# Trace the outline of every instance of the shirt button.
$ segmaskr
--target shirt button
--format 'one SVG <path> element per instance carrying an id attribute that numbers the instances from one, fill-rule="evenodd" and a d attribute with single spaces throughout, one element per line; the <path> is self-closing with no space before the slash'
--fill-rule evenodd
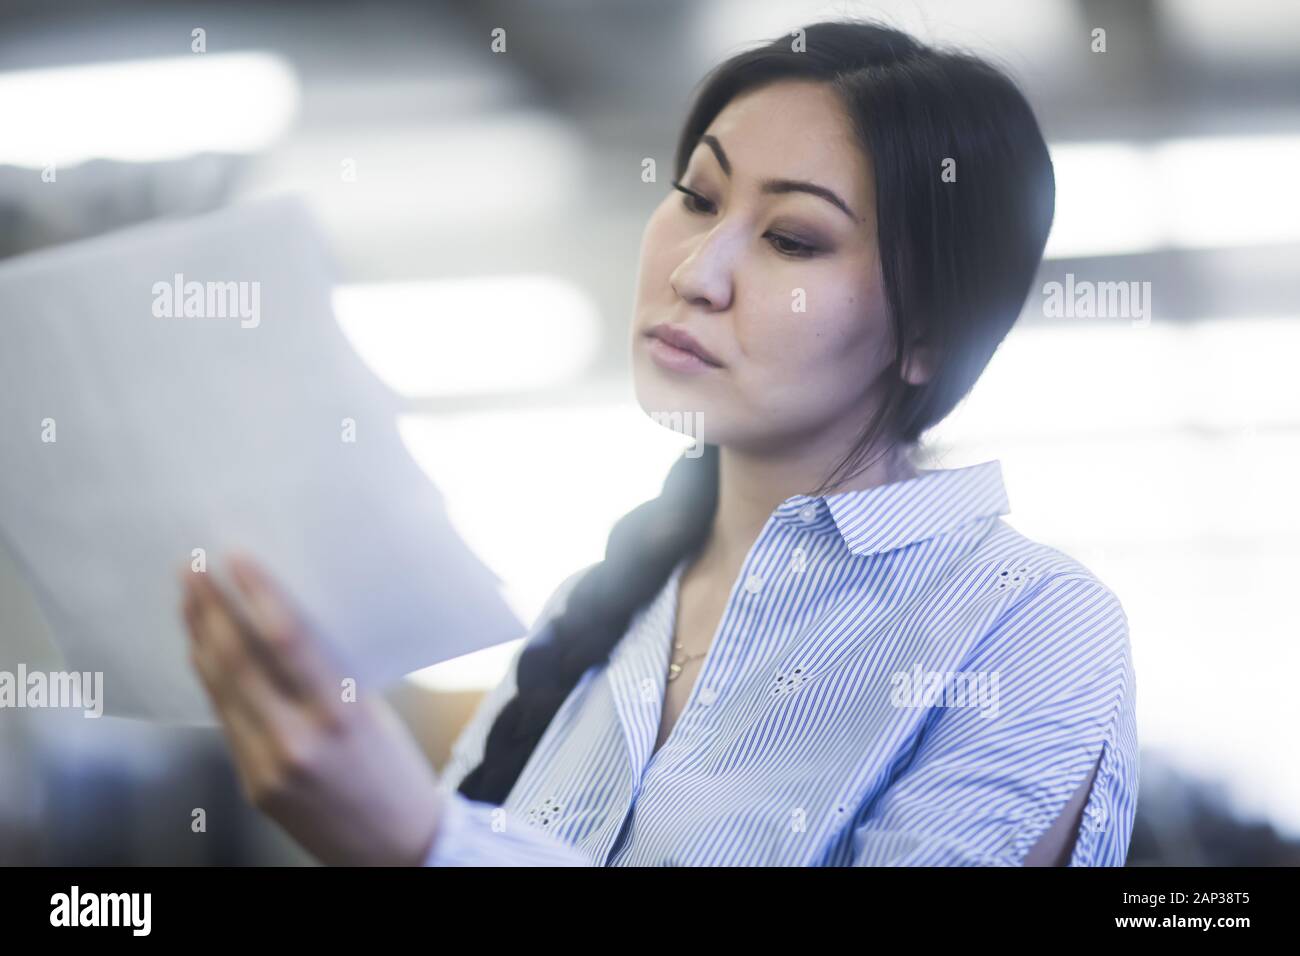
<path id="1" fill-rule="evenodd" d="M 816 510 L 815 506 L 811 504 L 807 504 L 800 509 L 799 516 L 804 523 L 810 523 L 816 518 Z"/>
<path id="2" fill-rule="evenodd" d="M 804 571 L 807 565 L 807 552 L 801 547 L 797 547 L 792 551 L 791 564 L 791 570 L 796 573 Z"/>
<path id="3" fill-rule="evenodd" d="M 700 704 L 707 706 L 711 705 L 716 701 L 717 693 L 713 688 L 702 688 L 698 697 Z"/>
<path id="4" fill-rule="evenodd" d="M 747 592 L 751 594 L 757 594 L 763 586 L 763 581 L 762 577 L 756 574 L 751 574 L 747 579 L 744 586 Z"/>

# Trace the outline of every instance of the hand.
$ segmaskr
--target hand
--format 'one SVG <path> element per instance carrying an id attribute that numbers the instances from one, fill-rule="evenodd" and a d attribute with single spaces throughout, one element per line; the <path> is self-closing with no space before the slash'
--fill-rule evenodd
<path id="1" fill-rule="evenodd" d="M 332 669 L 317 639 L 281 589 L 250 560 L 235 558 L 229 564 L 240 602 L 204 573 L 182 569 L 183 613 L 191 640 L 191 658 L 227 737 L 245 796 L 320 860 L 334 865 L 421 864 L 432 844 L 442 804 L 435 773 L 409 733 L 385 702 L 359 693 L 355 701 L 344 700 L 342 676 Z"/>

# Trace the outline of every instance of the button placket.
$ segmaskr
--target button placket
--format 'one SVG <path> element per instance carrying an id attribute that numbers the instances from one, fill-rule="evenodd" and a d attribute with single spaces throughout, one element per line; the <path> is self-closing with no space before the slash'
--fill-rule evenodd
<path id="1" fill-rule="evenodd" d="M 697 679 L 697 684 L 670 733 L 669 740 L 655 755 L 656 759 L 669 748 L 674 738 L 694 739 L 700 736 L 707 736 L 712 730 L 701 726 L 701 721 L 705 719 L 709 710 L 716 702 L 718 694 L 714 687 L 702 683 L 703 673 Z M 678 753 L 678 759 L 685 759 L 686 753 Z"/>
<path id="2" fill-rule="evenodd" d="M 744 568 L 752 566 L 756 558 L 765 548 L 764 536 L 770 535 L 772 518 L 752 546 L 741 571 L 744 577 L 738 592 L 733 590 L 729 603 L 724 609 L 713 639 L 697 673 L 695 687 L 663 747 L 659 749 L 651 759 L 652 766 L 660 766 L 662 754 L 672 749 L 675 737 L 710 737 L 718 731 L 716 727 L 699 726 L 703 710 L 707 711 L 716 701 L 719 693 L 716 688 L 727 686 L 735 667 L 730 637 L 733 616 L 736 610 L 733 605 L 743 594 L 754 595 L 761 591 L 765 583 L 763 576 L 754 571 L 744 574 Z M 681 752 L 676 759 L 686 759 L 687 753 Z"/>

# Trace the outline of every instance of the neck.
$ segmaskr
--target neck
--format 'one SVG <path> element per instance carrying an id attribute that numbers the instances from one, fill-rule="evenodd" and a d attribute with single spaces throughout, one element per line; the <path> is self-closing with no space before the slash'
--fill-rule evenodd
<path id="1" fill-rule="evenodd" d="M 728 573 L 740 566 L 774 509 L 787 498 L 799 494 L 809 494 L 820 485 L 836 462 L 800 453 L 777 456 L 754 453 L 720 446 L 718 501 L 711 531 L 696 564 L 723 569 Z M 914 477 L 918 474 L 905 451 L 896 448 L 851 477 L 839 481 L 824 494 L 865 489 Z"/>

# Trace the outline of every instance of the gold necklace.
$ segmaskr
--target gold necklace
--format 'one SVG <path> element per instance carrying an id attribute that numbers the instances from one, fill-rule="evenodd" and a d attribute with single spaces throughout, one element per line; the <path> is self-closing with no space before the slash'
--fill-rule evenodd
<path id="1" fill-rule="evenodd" d="M 667 680 L 671 681 L 678 677 L 682 671 L 684 664 L 704 656 L 708 650 L 696 654 L 684 657 L 680 657 L 675 661 L 671 662 Z M 684 651 L 684 645 L 677 642 L 674 646 L 677 651 Z"/>

